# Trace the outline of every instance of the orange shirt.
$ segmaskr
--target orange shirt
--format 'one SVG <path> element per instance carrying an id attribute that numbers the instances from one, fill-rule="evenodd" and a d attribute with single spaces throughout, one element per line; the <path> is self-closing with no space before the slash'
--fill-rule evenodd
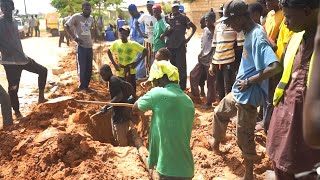
<path id="1" fill-rule="evenodd" d="M 266 21 L 264 25 L 266 31 L 269 38 L 276 42 L 277 37 L 280 29 L 280 26 L 284 18 L 284 15 L 282 10 L 278 10 L 277 12 L 273 11 L 270 11 L 267 16 Z"/>

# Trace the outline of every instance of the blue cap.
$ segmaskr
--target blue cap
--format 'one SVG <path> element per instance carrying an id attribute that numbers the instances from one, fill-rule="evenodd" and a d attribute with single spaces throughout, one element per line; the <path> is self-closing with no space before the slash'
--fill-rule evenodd
<path id="1" fill-rule="evenodd" d="M 180 4 L 179 11 L 184 11 L 184 7 L 185 6 L 181 5 Z"/>
<path id="2" fill-rule="evenodd" d="M 135 4 L 131 4 L 128 6 L 128 10 L 131 11 L 137 11 L 137 8 Z"/>
<path id="3" fill-rule="evenodd" d="M 156 2 L 152 0 L 148 0 L 147 3 L 147 5 L 154 5 L 155 3 Z"/>

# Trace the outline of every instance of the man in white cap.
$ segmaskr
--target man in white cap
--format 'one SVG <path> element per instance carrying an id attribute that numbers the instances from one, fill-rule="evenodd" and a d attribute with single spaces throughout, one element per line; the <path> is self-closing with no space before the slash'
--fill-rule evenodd
<path id="1" fill-rule="evenodd" d="M 190 21 L 190 19 L 179 11 L 180 5 L 179 1 L 174 1 L 172 5 L 172 12 L 166 19 L 171 28 L 171 33 L 166 37 L 168 38 L 166 44 L 167 47 L 171 53 L 172 57 L 171 59 L 171 63 L 177 67 L 179 71 L 180 77 L 180 86 L 182 90 L 186 90 L 187 74 L 186 51 L 186 45 L 190 40 L 196 31 L 196 27 L 193 22 Z M 191 27 L 192 28 L 192 32 L 190 36 L 186 38 L 185 36 L 186 30 L 190 28 Z"/>
<path id="2" fill-rule="evenodd" d="M 254 134 L 257 115 L 257 107 L 261 105 L 266 99 L 268 95 L 268 79 L 281 71 L 281 66 L 269 42 L 266 34 L 263 28 L 251 19 L 248 10 L 248 5 L 241 0 L 233 0 L 226 3 L 224 7 L 224 16 L 218 20 L 219 22 L 224 21 L 225 24 L 238 32 L 244 31 L 245 37 L 245 41 L 243 50 L 243 54 L 237 77 L 232 89 L 232 92 L 227 95 L 214 110 L 213 127 L 213 137 L 209 138 L 209 143 L 214 152 L 219 154 L 220 152 L 219 148 L 221 141 L 223 141 L 225 137 L 228 124 L 231 118 L 237 115 L 236 133 L 237 137 L 237 143 L 242 152 L 242 155 L 244 159 L 245 171 L 244 180 L 253 180 L 253 162 L 257 157 L 254 139 Z"/>
<path id="3" fill-rule="evenodd" d="M 148 55 L 146 58 L 146 64 L 145 62 L 146 67 L 146 71 L 148 72 L 151 66 L 153 59 L 153 55 L 152 51 L 154 40 L 153 41 L 154 24 L 155 24 L 157 20 L 153 15 L 153 10 L 152 8 L 155 3 L 153 0 L 148 0 L 146 6 L 149 13 L 150 14 L 146 13 L 142 14 L 138 20 L 135 23 L 136 28 L 140 35 L 144 37 L 144 43 L 145 49 L 146 47 L 148 51 Z M 145 33 L 140 29 L 139 24 L 142 23 L 143 23 L 145 27 Z"/>

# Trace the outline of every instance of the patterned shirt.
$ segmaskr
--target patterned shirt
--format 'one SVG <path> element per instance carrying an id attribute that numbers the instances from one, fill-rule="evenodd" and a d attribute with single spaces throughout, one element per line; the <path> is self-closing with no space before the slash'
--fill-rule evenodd
<path id="1" fill-rule="evenodd" d="M 133 63 L 138 53 L 142 53 L 144 49 L 144 47 L 138 43 L 134 41 L 130 41 L 130 39 L 127 43 L 123 43 L 121 40 L 117 40 L 111 45 L 110 50 L 111 52 L 116 54 L 118 59 L 118 63 L 123 66 L 126 66 Z M 121 67 L 119 73 L 118 71 L 118 76 L 120 77 L 124 77 L 124 69 L 122 68 Z M 131 74 L 136 74 L 136 72 L 135 68 L 131 68 L 130 71 Z"/>

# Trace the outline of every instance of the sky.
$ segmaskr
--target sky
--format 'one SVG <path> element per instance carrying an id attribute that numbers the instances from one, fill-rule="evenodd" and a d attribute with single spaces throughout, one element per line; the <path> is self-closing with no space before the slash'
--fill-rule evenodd
<path id="1" fill-rule="evenodd" d="M 26 1 L 27 13 L 29 14 L 46 13 L 53 12 L 56 10 L 50 4 L 51 0 L 25 0 Z M 24 3 L 24 0 L 17 0 L 13 0 L 15 4 L 16 9 L 18 9 L 21 15 L 25 13 Z M 125 4 L 124 2 L 123 6 L 127 6 L 128 4 L 132 4 L 141 5 L 145 4 L 147 0 L 124 0 Z M 155 0 L 156 3 L 158 3 L 162 1 L 169 1 L 167 0 Z"/>

